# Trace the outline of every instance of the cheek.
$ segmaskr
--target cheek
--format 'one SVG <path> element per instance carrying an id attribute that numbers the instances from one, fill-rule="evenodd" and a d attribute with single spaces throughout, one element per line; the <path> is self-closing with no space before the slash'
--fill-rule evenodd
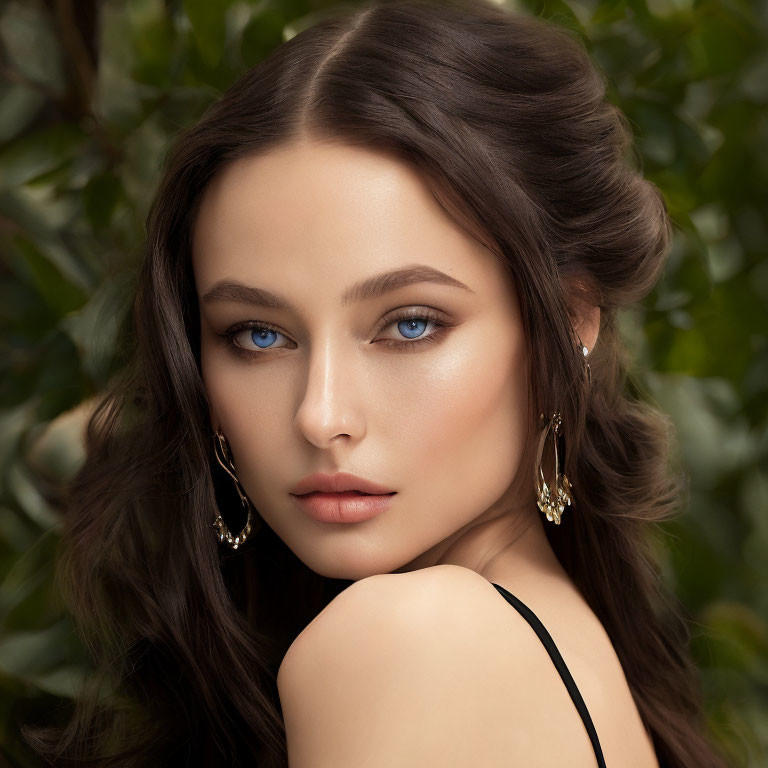
<path id="1" fill-rule="evenodd" d="M 513 480 L 522 458 L 528 412 L 527 372 L 523 339 L 501 338 L 497 335 L 487 343 L 464 346 L 452 356 L 436 357 L 427 374 L 411 383 L 411 407 L 402 406 L 409 400 L 401 396 L 401 417 L 393 416 L 403 449 L 413 462 L 413 469 L 420 479 L 418 486 L 427 507 L 438 510 L 442 521 L 449 517 L 470 519 L 481 513 L 501 496 Z"/>
<path id="2" fill-rule="evenodd" d="M 202 357 L 202 371 L 203 381 L 211 409 L 215 411 L 237 460 L 239 473 L 246 477 L 254 474 L 253 468 L 263 467 L 270 458 L 274 461 L 281 455 L 277 445 L 283 445 L 290 434 L 290 418 L 286 419 L 290 393 L 285 381 L 285 372 L 274 366 L 267 376 L 264 366 L 260 372 L 257 365 L 249 365 L 237 360 L 233 360 L 225 353 L 214 350 Z M 265 474 L 269 474 L 269 468 L 265 468 Z"/>

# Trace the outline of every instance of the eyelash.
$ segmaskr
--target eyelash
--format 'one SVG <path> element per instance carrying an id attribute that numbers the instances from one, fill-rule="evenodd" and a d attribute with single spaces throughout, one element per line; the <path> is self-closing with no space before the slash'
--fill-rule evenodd
<path id="1" fill-rule="evenodd" d="M 388 346 L 400 349 L 417 346 L 433 342 L 443 335 L 445 329 L 455 324 L 442 319 L 434 310 L 424 309 L 412 311 L 407 311 L 394 316 L 385 323 L 381 330 L 385 329 L 404 320 L 414 319 L 431 321 L 435 327 L 432 333 L 428 336 L 416 338 L 410 341 L 400 341 L 392 339 L 388 339 L 383 342 Z M 279 329 L 269 323 L 248 321 L 237 325 L 217 335 L 221 338 L 225 345 L 238 355 L 245 358 L 251 358 L 264 355 L 269 349 L 260 352 L 245 349 L 236 344 L 234 340 L 235 336 L 244 330 L 271 330 L 284 335 Z"/>

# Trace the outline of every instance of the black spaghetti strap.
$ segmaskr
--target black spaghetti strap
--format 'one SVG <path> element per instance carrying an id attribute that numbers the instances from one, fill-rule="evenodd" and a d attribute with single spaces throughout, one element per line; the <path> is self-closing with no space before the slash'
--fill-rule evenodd
<path id="1" fill-rule="evenodd" d="M 544 645 L 568 690 L 585 726 L 597 758 L 599 768 L 606 768 L 602 751 L 595 728 L 583 699 L 569 670 L 565 663 L 550 634 L 532 610 L 514 595 L 496 583 L 491 583 L 500 593 L 528 622 Z"/>

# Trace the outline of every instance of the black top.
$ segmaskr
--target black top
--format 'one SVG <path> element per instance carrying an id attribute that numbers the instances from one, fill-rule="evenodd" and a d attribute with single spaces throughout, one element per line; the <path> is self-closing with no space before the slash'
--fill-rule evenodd
<path id="1" fill-rule="evenodd" d="M 520 600 L 498 584 L 492 584 L 500 593 L 528 622 L 544 645 L 565 684 L 572 699 L 583 721 L 594 750 L 599 768 L 606 768 L 605 762 L 596 731 L 586 706 L 573 678 L 550 634 L 532 610 Z"/>

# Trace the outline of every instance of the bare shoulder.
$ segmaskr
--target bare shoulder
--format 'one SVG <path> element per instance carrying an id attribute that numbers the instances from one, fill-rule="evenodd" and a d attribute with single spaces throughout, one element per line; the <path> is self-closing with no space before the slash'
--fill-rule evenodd
<path id="1" fill-rule="evenodd" d="M 594 757 L 582 724 L 560 680 L 524 620 L 505 605 L 493 586 L 481 575 L 460 566 L 442 565 L 409 573 L 376 575 L 354 583 L 326 607 L 292 644 L 279 670 L 278 685 L 285 722 L 291 768 L 414 766 L 440 765 L 446 768 L 481 764 L 490 768 L 513 765 L 594 765 Z M 559 719 L 557 729 L 551 729 L 553 715 Z"/>
<path id="2" fill-rule="evenodd" d="M 352 651 L 362 648 L 362 639 L 374 641 L 374 651 L 397 641 L 418 652 L 418 647 L 413 642 L 423 631 L 445 629 L 452 615 L 458 628 L 467 627 L 468 616 L 451 609 L 457 602 L 482 596 L 487 599 L 489 583 L 479 574 L 459 566 L 441 565 L 404 574 L 380 574 L 359 580 L 340 593 L 300 634 L 291 645 L 282 662 L 278 674 L 278 684 L 283 689 L 288 678 L 295 679 L 302 669 L 323 653 L 343 648 Z"/>

